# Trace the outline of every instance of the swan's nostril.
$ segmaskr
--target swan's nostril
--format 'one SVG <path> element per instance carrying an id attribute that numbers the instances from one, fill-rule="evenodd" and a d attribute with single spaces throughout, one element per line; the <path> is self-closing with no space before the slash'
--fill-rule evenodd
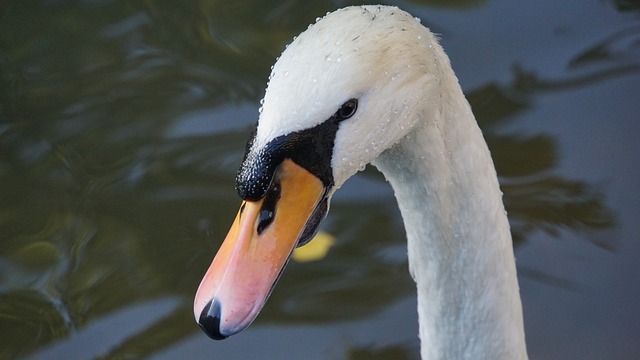
<path id="1" fill-rule="evenodd" d="M 207 304 L 202 311 L 198 321 L 199 325 L 206 334 L 211 338 L 217 340 L 222 340 L 228 337 L 220 333 L 221 307 L 220 302 L 215 298 Z"/>

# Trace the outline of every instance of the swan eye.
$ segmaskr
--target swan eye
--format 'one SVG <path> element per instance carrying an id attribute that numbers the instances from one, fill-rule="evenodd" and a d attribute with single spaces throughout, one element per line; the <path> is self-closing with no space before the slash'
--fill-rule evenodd
<path id="1" fill-rule="evenodd" d="M 350 99 L 341 106 L 334 116 L 335 117 L 337 121 L 342 121 L 347 119 L 353 116 L 355 113 L 357 109 L 358 101 L 357 99 Z"/>

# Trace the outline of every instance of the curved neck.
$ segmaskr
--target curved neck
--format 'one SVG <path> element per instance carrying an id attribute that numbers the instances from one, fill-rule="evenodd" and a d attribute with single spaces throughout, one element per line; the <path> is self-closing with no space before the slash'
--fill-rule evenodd
<path id="1" fill-rule="evenodd" d="M 452 73 L 454 87 L 444 92 L 443 107 L 426 115 L 421 127 L 411 132 L 404 140 L 382 154 L 373 164 L 383 172 L 393 188 L 403 217 L 408 239 L 408 254 L 410 271 L 417 285 L 422 359 L 523 359 L 527 357 L 519 292 L 510 231 L 494 167 L 488 149 L 467 102 Z"/>

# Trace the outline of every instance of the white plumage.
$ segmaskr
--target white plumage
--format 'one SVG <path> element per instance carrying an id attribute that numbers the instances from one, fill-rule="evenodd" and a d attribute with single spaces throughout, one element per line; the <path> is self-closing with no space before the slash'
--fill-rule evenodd
<path id="1" fill-rule="evenodd" d="M 371 162 L 382 171 L 395 191 L 407 233 L 410 271 L 417 285 L 421 354 L 424 359 L 525 359 L 526 355 L 522 315 L 511 236 L 494 167 L 486 144 L 445 54 L 434 35 L 413 17 L 397 8 L 382 6 L 348 7 L 327 15 L 295 39 L 283 53 L 273 68 L 260 117 L 254 148 L 258 149 L 276 137 L 315 126 L 329 117 L 349 98 L 359 98 L 358 111 L 354 117 L 342 123 L 336 136 L 332 162 L 336 189 L 366 164 Z"/>

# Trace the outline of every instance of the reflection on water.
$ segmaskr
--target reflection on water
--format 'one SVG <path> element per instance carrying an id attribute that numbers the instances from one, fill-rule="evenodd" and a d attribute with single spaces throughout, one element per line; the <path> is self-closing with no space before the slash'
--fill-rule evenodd
<path id="1" fill-rule="evenodd" d="M 191 300 L 200 278 L 226 231 L 238 202 L 232 183 L 271 63 L 284 44 L 315 18 L 336 6 L 328 2 L 283 3 L 250 1 L 224 6 L 213 0 L 171 4 L 144 1 L 92 2 L 70 6 L 49 2 L 8 1 L 0 5 L 0 141 L 0 237 L 0 358 L 20 357 L 69 338 L 72 348 L 89 338 L 118 334 L 109 345 L 77 356 L 140 357 L 156 353 L 199 331 L 192 321 Z M 616 221 L 600 186 L 577 178 L 567 178 L 553 172 L 561 156 L 554 136 L 541 132 L 520 132 L 507 129 L 523 114 L 535 107 L 536 95 L 580 87 L 639 72 L 637 26 L 597 39 L 568 63 L 572 78 L 546 79 L 517 66 L 510 84 L 489 83 L 467 93 L 495 158 L 516 243 L 526 243 L 533 234 L 543 232 L 554 235 L 565 229 L 586 233 L 613 227 Z M 260 323 L 319 323 L 367 317 L 416 292 L 407 272 L 402 225 L 387 190 L 377 191 L 384 179 L 368 169 L 360 180 L 374 184 L 363 203 L 335 203 L 327 225 L 340 238 L 334 251 L 321 262 L 291 265 L 261 316 Z M 353 347 L 345 358 L 411 358 L 418 352 L 413 345 L 403 344 L 382 349 Z M 161 307 L 156 316 L 140 326 L 142 310 L 131 317 L 135 323 L 107 321 L 128 308 L 148 309 L 153 304 Z M 524 273 L 562 287 L 562 276 L 535 270 Z M 615 239 L 593 241 L 604 249 L 616 249 Z M 166 299 L 171 306 L 157 305 Z M 90 328 L 97 322 L 105 328 Z"/>
<path id="2" fill-rule="evenodd" d="M 481 89 L 470 93 L 468 97 L 491 150 L 504 194 L 504 202 L 509 215 L 514 241 L 516 245 L 534 231 L 545 231 L 555 235 L 559 228 L 584 229 L 604 229 L 613 225 L 613 215 L 603 206 L 602 195 L 584 182 L 561 178 L 552 172 L 558 158 L 557 147 L 552 137 L 542 134 L 527 134 L 511 133 L 499 135 L 500 126 L 504 126 L 518 114 L 530 107 L 528 96 L 523 96 L 512 89 L 502 89 L 494 85 L 489 85 Z M 519 94 L 517 101 L 507 94 Z M 611 243 L 599 243 L 603 247 L 612 247 Z"/>

